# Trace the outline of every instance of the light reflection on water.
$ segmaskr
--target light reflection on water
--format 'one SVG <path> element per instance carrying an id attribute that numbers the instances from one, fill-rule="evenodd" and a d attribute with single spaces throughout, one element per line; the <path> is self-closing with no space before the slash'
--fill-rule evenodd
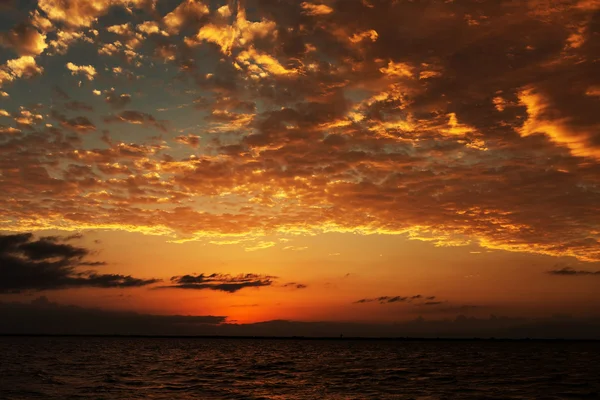
<path id="1" fill-rule="evenodd" d="M 48 338 L 0 337 L 0 399 L 303 399 L 564 399 L 579 398 L 600 399 L 600 343 L 545 342 L 429 342 L 212 339 L 134 338 Z"/>

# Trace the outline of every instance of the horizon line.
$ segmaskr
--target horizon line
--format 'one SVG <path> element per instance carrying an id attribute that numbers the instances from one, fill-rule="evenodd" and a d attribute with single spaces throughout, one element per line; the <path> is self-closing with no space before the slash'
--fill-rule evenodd
<path id="1" fill-rule="evenodd" d="M 387 336 L 377 337 L 355 336 L 296 336 L 292 335 L 286 336 L 274 336 L 260 335 L 256 336 L 248 335 L 167 335 L 119 334 L 68 334 L 28 333 L 0 333 L 0 337 L 50 337 L 95 338 L 115 338 L 166 339 L 215 339 L 266 340 L 315 340 L 338 341 L 414 341 L 457 341 L 475 341 L 498 342 L 529 342 L 533 341 L 540 342 L 600 342 L 600 339 L 586 338 L 579 339 L 571 338 L 550 338 L 528 337 L 517 338 L 501 337 L 400 337 Z"/>

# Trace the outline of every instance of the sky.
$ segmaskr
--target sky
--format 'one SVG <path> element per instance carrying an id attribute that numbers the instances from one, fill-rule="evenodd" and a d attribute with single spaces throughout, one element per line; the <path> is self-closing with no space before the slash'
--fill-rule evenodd
<path id="1" fill-rule="evenodd" d="M 343 331 L 364 335 L 568 335 L 600 337 L 600 0 L 313 0 L 197 0 L 0 0 L 0 298 L 1 332 L 236 334 L 338 334 Z"/>

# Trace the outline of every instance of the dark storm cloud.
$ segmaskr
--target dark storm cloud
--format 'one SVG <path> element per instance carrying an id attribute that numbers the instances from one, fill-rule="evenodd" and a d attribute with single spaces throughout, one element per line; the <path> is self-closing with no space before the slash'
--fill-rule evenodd
<path id="1" fill-rule="evenodd" d="M 61 239 L 54 237 L 50 237 L 35 239 L 31 233 L 9 235 L 0 235 L 0 293 L 16 293 L 30 291 L 53 290 L 82 287 L 113 288 L 139 287 L 149 285 L 160 281 L 155 279 L 143 279 L 117 274 L 101 274 L 90 270 L 80 271 L 77 267 L 101 266 L 106 264 L 100 261 L 89 261 L 85 259 L 93 253 L 88 249 L 61 242 L 72 239 L 68 237 Z"/>
<path id="2" fill-rule="evenodd" d="M 189 289 L 200 290 L 212 290 L 233 293 L 243 289 L 252 287 L 256 288 L 261 287 L 272 286 L 276 277 L 267 275 L 251 274 L 243 274 L 235 276 L 224 274 L 219 274 L 215 273 L 207 275 L 202 273 L 197 275 L 191 275 L 175 276 L 171 278 L 171 285 L 167 286 L 162 286 L 159 288 Z"/>

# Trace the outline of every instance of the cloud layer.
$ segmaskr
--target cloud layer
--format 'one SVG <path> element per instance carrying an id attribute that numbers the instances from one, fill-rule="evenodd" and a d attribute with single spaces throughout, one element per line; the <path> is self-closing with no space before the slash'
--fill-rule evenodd
<path id="1" fill-rule="evenodd" d="M 0 228 L 21 231 L 44 229 L 111 229 L 162 235 L 173 240 L 235 241 L 244 236 L 250 250 L 272 246 L 261 238 L 268 234 L 317 234 L 323 231 L 398 234 L 446 246 L 476 243 L 488 248 L 599 260 L 600 144 L 598 57 L 600 46 L 596 32 L 598 1 L 510 1 L 480 2 L 349 0 L 320 3 L 289 1 L 206 2 L 186 0 L 167 8 L 151 1 L 39 0 L 36 8 L 0 35 L 6 61 L 0 67 L 0 86 L 8 115 L 0 120 Z M 52 84 L 60 74 L 70 86 L 60 89 L 79 103 L 40 97 L 35 105 L 11 99 L 25 88 Z M 119 10 L 131 20 L 117 20 L 110 10 Z M 174 282 L 175 286 L 205 282 Z"/>

